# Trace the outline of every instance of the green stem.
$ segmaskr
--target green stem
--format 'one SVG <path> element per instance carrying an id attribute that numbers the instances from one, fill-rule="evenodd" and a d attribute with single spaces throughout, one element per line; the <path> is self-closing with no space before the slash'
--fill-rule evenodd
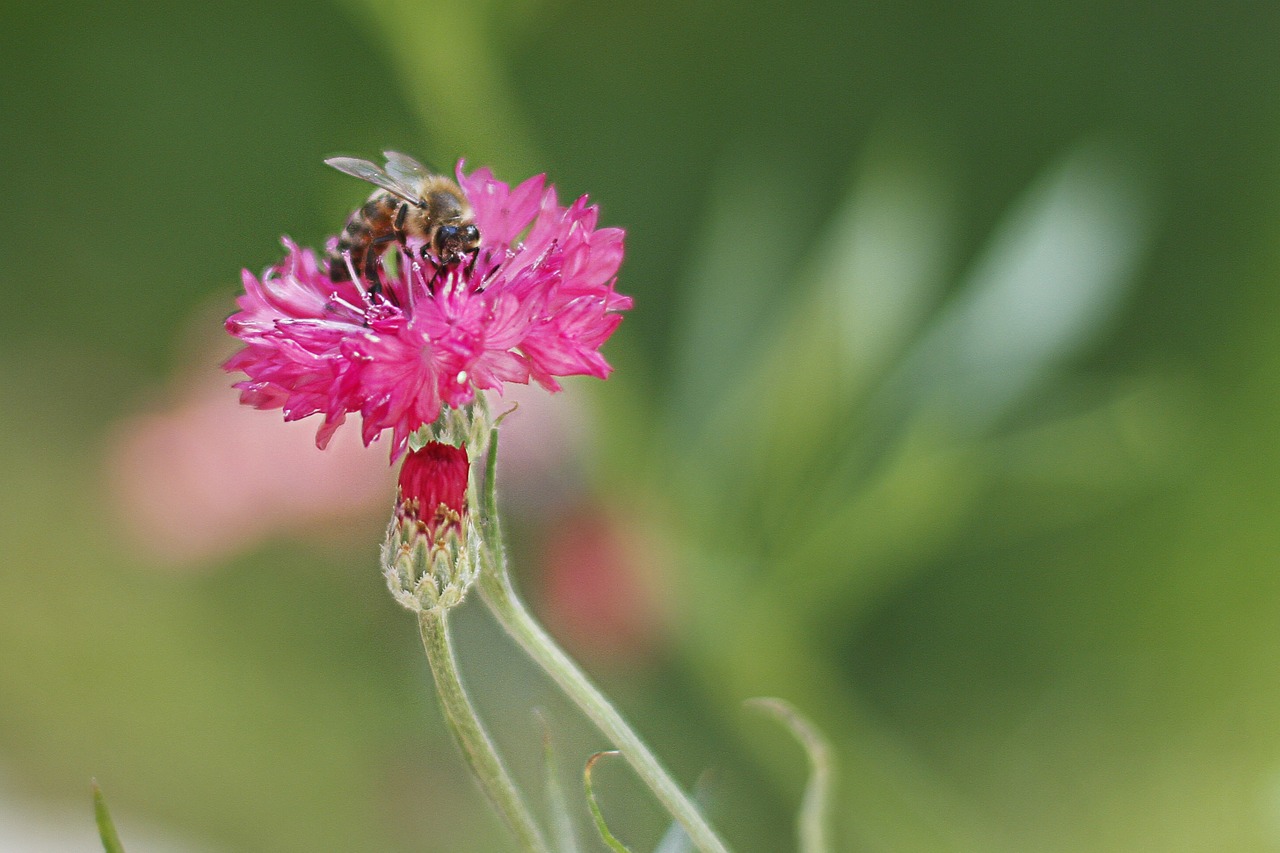
<path id="1" fill-rule="evenodd" d="M 497 433 L 495 429 L 491 435 L 484 493 L 484 518 L 485 554 L 479 580 L 480 594 L 501 625 L 613 744 L 675 820 L 680 823 L 695 846 L 703 853 L 729 853 L 727 848 L 688 796 L 608 700 L 536 620 L 521 601 L 509 577 L 496 507 L 494 474 L 496 465 Z"/>
<path id="2" fill-rule="evenodd" d="M 484 791 L 527 853 L 549 853 L 549 849 L 512 779 L 503 764 L 489 736 L 481 723 L 460 679 L 450 637 L 446 613 L 442 610 L 427 610 L 419 613 L 419 627 L 424 648 L 434 676 L 444 716 L 470 767 Z"/>

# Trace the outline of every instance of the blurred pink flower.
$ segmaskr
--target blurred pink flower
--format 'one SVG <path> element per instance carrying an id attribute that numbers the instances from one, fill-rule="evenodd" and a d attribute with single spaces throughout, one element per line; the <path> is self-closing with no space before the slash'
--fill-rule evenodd
<path id="1" fill-rule="evenodd" d="M 438 417 L 442 407 L 472 403 L 478 389 L 500 390 L 504 384 L 536 382 L 551 390 L 560 389 L 556 377 L 587 374 L 605 379 L 611 368 L 599 351 L 633 301 L 612 289 L 623 254 L 623 230 L 596 227 L 597 209 L 582 198 L 563 208 L 541 174 L 512 189 L 483 168 L 465 176 L 459 162 L 457 179 L 473 208 L 482 243 L 475 264 L 452 264 L 439 271 L 420 257 L 417 244 L 397 249 L 396 272 L 385 274 L 376 296 L 354 281 L 332 282 L 315 254 L 286 240 L 287 258 L 258 278 L 246 271 L 239 312 L 228 319 L 225 328 L 246 345 L 223 366 L 249 376 L 238 384 L 242 402 L 260 409 L 281 408 L 287 421 L 323 414 L 315 443 L 323 449 L 348 413 L 360 413 L 365 445 L 390 428 L 392 460 L 404 452 L 409 434 Z"/>
<path id="2" fill-rule="evenodd" d="M 552 526 L 542 553 L 542 609 L 551 630 L 579 654 L 611 666 L 645 665 L 665 641 L 670 614 L 656 589 L 660 582 L 655 575 L 660 547 L 630 523 L 596 505 L 588 505 L 560 518 Z"/>
<path id="3" fill-rule="evenodd" d="M 283 428 L 229 402 L 222 373 L 211 370 L 207 378 L 184 376 L 181 397 L 168 407 L 132 416 L 117 424 L 105 448 L 110 500 L 133 544 L 149 556 L 171 566 L 187 566 L 233 555 L 267 538 L 289 531 L 302 532 L 375 513 L 384 508 L 392 477 L 383 465 L 371 464 L 371 451 L 363 447 L 355 435 L 335 441 L 330 453 L 316 454 L 311 434 L 299 425 Z"/>
<path id="4" fill-rule="evenodd" d="M 577 507 L 582 501 L 590 455 L 598 427 L 593 410 L 585 400 L 586 383 L 569 382 L 561 394 L 552 395 L 537 385 L 510 386 L 499 401 L 491 395 L 489 403 L 492 411 L 503 412 L 498 469 L 505 506 L 528 522 L 546 523 Z"/>

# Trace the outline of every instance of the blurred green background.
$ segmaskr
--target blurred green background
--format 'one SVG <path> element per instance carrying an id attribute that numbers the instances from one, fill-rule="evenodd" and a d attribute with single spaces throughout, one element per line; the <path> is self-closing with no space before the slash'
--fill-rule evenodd
<path id="1" fill-rule="evenodd" d="M 786 696 L 828 733 L 841 764 L 834 826 L 840 849 L 885 851 L 1280 850 L 1280 415 L 1276 285 L 1280 273 L 1280 7 L 1259 3 L 656 3 L 348 1 L 337 3 L 5 3 L 1 29 L 0 334 L 0 848 L 93 850 L 88 777 L 102 781 L 130 851 L 495 851 L 506 844 L 443 731 L 411 620 L 387 596 L 374 559 L 392 497 L 383 450 L 365 456 L 308 450 L 312 425 L 281 426 L 277 414 L 242 413 L 217 364 L 242 267 L 258 270 L 278 258 L 280 233 L 318 246 L 365 193 L 321 159 L 398 148 L 445 167 L 461 156 L 512 181 L 545 170 L 567 199 L 589 191 L 605 222 L 629 231 L 620 286 L 637 304 L 605 351 L 619 369 L 607 383 L 575 382 L 528 430 L 560 455 L 503 461 L 513 552 L 529 597 L 684 781 L 714 769 L 712 816 L 738 851 L 790 850 L 805 759 L 781 728 L 741 706 L 752 695 Z M 546 709 L 567 786 L 601 742 L 473 605 L 458 614 L 465 674 L 522 780 L 539 788 L 541 732 L 528 707 Z M 597 785 L 616 832 L 637 850 L 654 849 L 665 821 L 622 766 L 602 767 Z M 303 466 L 338 496 L 304 508 Z"/>

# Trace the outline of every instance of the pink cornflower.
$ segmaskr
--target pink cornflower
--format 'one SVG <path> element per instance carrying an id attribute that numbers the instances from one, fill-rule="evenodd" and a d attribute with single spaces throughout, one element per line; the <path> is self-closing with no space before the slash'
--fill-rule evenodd
<path id="1" fill-rule="evenodd" d="M 316 254 L 285 239 L 286 258 L 259 277 L 243 272 L 245 294 L 236 301 L 241 310 L 226 321 L 227 330 L 247 345 L 223 365 L 227 371 L 243 371 L 249 378 L 238 383 L 242 402 L 260 409 L 282 408 L 286 421 L 323 414 L 315 442 L 323 449 L 349 413 L 360 413 L 365 445 L 390 428 L 392 460 L 401 456 L 413 431 L 436 420 L 443 408 L 471 404 L 478 390 L 501 390 L 503 384 L 536 382 L 553 391 L 560 388 L 557 377 L 582 374 L 605 378 L 612 369 L 599 351 L 633 301 L 613 289 L 622 256 L 624 231 L 617 228 L 596 228 L 598 210 L 583 197 L 564 208 L 542 174 L 511 188 L 483 168 L 466 176 L 458 163 L 457 182 L 473 208 L 482 243 L 474 263 L 455 263 L 438 270 L 412 241 L 396 251 L 396 271 L 383 270 L 377 294 L 354 281 L 333 282 Z"/>

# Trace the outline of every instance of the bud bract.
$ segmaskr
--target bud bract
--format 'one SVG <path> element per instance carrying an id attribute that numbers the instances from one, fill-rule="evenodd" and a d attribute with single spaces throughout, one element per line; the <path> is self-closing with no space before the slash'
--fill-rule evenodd
<path id="1" fill-rule="evenodd" d="M 474 581 L 479 567 L 479 536 L 469 517 L 467 502 L 470 462 L 466 448 L 432 441 L 406 455 L 400 474 L 397 503 L 382 549 L 382 568 L 390 590 L 398 602 L 410 610 L 447 609 L 459 604 Z"/>

